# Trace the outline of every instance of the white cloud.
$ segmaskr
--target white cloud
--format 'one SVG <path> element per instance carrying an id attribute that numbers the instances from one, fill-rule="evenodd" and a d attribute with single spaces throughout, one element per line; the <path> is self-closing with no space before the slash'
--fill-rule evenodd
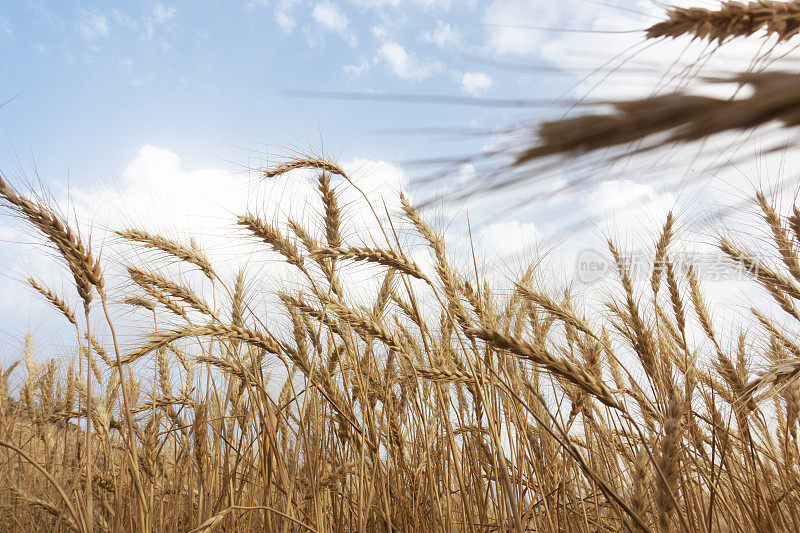
<path id="1" fill-rule="evenodd" d="M 275 20 L 285 33 L 291 33 L 296 26 L 295 20 L 286 12 L 282 11 L 278 11 L 275 15 Z"/>
<path id="2" fill-rule="evenodd" d="M 369 69 L 370 65 L 368 61 L 365 57 L 361 57 L 358 64 L 354 64 L 346 65 L 343 69 L 345 73 L 351 76 L 357 76 L 361 74 Z"/>
<path id="3" fill-rule="evenodd" d="M 177 9 L 173 6 L 164 6 L 161 2 L 157 2 L 152 5 L 149 15 L 146 18 L 144 25 L 145 31 L 145 35 L 148 40 L 153 38 L 158 27 L 166 26 L 177 14 Z"/>
<path id="4" fill-rule="evenodd" d="M 356 36 L 349 31 L 349 21 L 347 15 L 340 9 L 338 5 L 328 0 L 323 0 L 315 5 L 312 11 L 312 18 L 328 30 L 339 35 L 350 42 L 351 47 L 356 45 Z"/>
<path id="5" fill-rule="evenodd" d="M 155 2 L 157 3 L 153 4 L 152 13 L 153 19 L 156 24 L 164 24 L 174 18 L 178 10 L 173 6 L 166 7 L 159 2 Z"/>
<path id="6" fill-rule="evenodd" d="M 388 64 L 394 74 L 401 79 L 418 81 L 429 77 L 433 74 L 441 70 L 441 64 L 434 62 L 429 62 L 421 61 L 407 52 L 399 43 L 392 41 L 387 41 L 381 45 L 378 51 L 378 57 Z"/>
<path id="7" fill-rule="evenodd" d="M 462 36 L 460 30 L 449 23 L 441 21 L 437 21 L 435 30 L 423 32 L 422 37 L 423 41 L 433 44 L 441 48 L 455 48 L 461 44 Z"/>
<path id="8" fill-rule="evenodd" d="M 625 179 L 615 179 L 602 182 L 593 190 L 583 197 L 581 201 L 588 214 L 597 218 L 609 225 L 610 234 L 623 237 L 630 232 L 640 238 L 650 238 L 657 236 L 666 219 L 667 213 L 676 205 L 673 193 L 657 191 L 652 185 L 641 184 Z"/>
<path id="9" fill-rule="evenodd" d="M 385 41 L 389 38 L 389 33 L 385 26 L 373 26 L 371 31 L 375 38 L 381 41 Z"/>
<path id="10" fill-rule="evenodd" d="M 84 13 L 78 25 L 78 30 L 82 38 L 88 41 L 94 40 L 95 38 L 108 35 L 108 22 L 106 16 L 99 14 Z"/>
<path id="11" fill-rule="evenodd" d="M 474 179 L 476 175 L 476 169 L 474 165 L 469 163 L 465 163 L 460 166 L 457 172 L 454 177 L 457 184 L 462 185 L 468 183 Z"/>
<path id="12" fill-rule="evenodd" d="M 112 14 L 114 21 L 117 25 L 128 28 L 133 30 L 137 30 L 138 26 L 137 22 L 135 21 L 129 16 L 124 12 L 118 9 L 113 9 Z"/>
<path id="13" fill-rule="evenodd" d="M 4 17 L 0 17 L 0 30 L 1 30 L 8 35 L 13 35 L 13 30 L 12 30 L 8 20 Z"/>
<path id="14" fill-rule="evenodd" d="M 522 223 L 517 220 L 498 222 L 485 226 L 479 230 L 478 235 L 482 245 L 491 247 L 494 250 L 502 257 L 506 257 L 510 255 L 515 255 L 530 251 L 536 244 L 538 235 L 536 227 L 534 223 Z"/>
<path id="15" fill-rule="evenodd" d="M 313 18 L 328 29 L 337 33 L 345 33 L 349 22 L 345 13 L 335 4 L 326 0 L 316 4 L 313 9 L 312 14 Z"/>
<path id="16" fill-rule="evenodd" d="M 481 72 L 466 72 L 461 79 L 461 86 L 464 91 L 473 96 L 478 96 L 486 93 L 493 83 L 493 79 L 488 74 Z"/>
<path id="17" fill-rule="evenodd" d="M 297 25 L 293 12 L 296 5 L 300 3 L 300 0 L 279 0 L 275 2 L 274 15 L 274 19 L 285 34 L 291 34 Z M 266 7 L 274 3 L 270 0 L 252 0 L 245 5 L 249 10 L 259 6 Z"/>

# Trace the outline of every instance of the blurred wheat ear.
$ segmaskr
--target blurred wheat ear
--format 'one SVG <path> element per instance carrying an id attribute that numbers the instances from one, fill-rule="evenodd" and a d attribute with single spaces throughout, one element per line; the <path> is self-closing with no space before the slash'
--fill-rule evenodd
<path id="1" fill-rule="evenodd" d="M 534 133 L 535 145 L 520 152 L 514 164 L 520 165 L 549 156 L 580 154 L 642 142 L 640 147 L 623 152 L 626 156 L 679 143 L 695 141 L 723 132 L 750 130 L 776 120 L 789 129 L 800 124 L 800 74 L 785 72 L 766 72 L 762 73 L 743 73 L 733 77 L 708 79 L 713 83 L 735 83 L 753 88 L 753 93 L 745 98 L 725 99 L 699 96 L 681 92 L 630 101 L 597 102 L 613 106 L 613 113 L 591 114 L 539 124 Z M 657 134 L 666 134 L 658 139 Z"/>

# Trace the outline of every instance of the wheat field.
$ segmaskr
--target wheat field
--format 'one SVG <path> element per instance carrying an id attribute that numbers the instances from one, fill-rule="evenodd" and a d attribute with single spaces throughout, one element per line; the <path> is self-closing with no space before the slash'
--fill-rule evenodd
<path id="1" fill-rule="evenodd" d="M 0 370 L 0 530 L 5 531 L 517 531 L 800 531 L 800 339 L 796 334 L 800 313 L 800 206 L 784 211 L 763 191 L 750 195 L 767 239 L 756 249 L 735 235 L 713 236 L 720 252 L 751 274 L 739 282 L 758 286 L 772 306 L 745 310 L 740 331 L 717 325 L 698 273 L 673 259 L 678 219 L 670 212 L 652 246 L 652 275 L 638 284 L 617 241 L 608 239 L 608 255 L 616 266 L 616 295 L 591 314 L 571 293 L 546 289 L 536 263 L 503 284 L 479 271 L 474 250 L 473 268 L 460 268 L 449 254 L 444 236 L 405 195 L 394 212 L 363 199 L 377 224 L 376 247 L 351 242 L 343 228 L 347 215 L 333 186 L 357 187 L 335 160 L 303 156 L 262 171 L 266 181 L 300 168 L 315 172 L 320 216 L 310 228 L 292 219 L 278 225 L 255 213 L 240 213 L 233 236 L 284 262 L 293 282 L 274 285 L 276 306 L 267 314 L 250 298 L 247 270 L 231 277 L 219 272 L 190 235 L 182 242 L 134 228 L 119 228 L 115 234 L 132 248 L 149 252 L 125 267 L 125 283 L 106 283 L 108 264 L 65 216 L 41 199 L 0 180 L 2 207 L 38 232 L 70 274 L 73 294 L 59 294 L 33 276 L 27 282 L 73 327 L 77 357 L 37 362 L 31 335 L 18 362 Z M 540 125 L 535 142 L 518 153 L 514 165 L 636 143 L 633 153 L 777 121 L 785 128 L 800 123 L 797 73 L 747 72 L 734 79 L 754 92 L 735 101 L 680 93 L 617 103 L 609 114 L 586 114 Z M 733 38 L 793 38 L 800 27 L 798 2 L 725 2 L 719 10 L 674 8 L 645 33 L 649 40 L 687 35 L 721 45 Z M 143 334 L 132 347 L 118 337 L 117 308 L 133 310 Z M 348 283 L 345 272 L 358 266 L 378 281 L 369 295 Z M 209 291 L 194 290 L 190 279 L 201 279 Z M 423 249 L 430 261 L 412 260 Z"/>

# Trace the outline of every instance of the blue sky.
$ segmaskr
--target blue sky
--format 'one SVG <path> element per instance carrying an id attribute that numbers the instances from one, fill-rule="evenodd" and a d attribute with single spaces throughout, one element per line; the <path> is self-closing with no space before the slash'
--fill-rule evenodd
<path id="1" fill-rule="evenodd" d="M 0 100 L 22 93 L 0 111 L 0 167 L 7 173 L 17 165 L 9 155 L 14 152 L 24 167 L 35 162 L 45 180 L 70 178 L 72 183 L 101 180 L 118 173 L 142 145 L 150 144 L 176 151 L 191 166 L 220 165 L 221 158 L 245 163 L 246 151 L 233 150 L 229 145 L 260 150 L 269 145 L 320 147 L 320 137 L 333 153 L 385 159 L 408 159 L 435 156 L 455 148 L 448 144 L 432 144 L 420 136 L 388 137 L 371 133 L 374 129 L 435 126 L 468 127 L 496 125 L 524 115 L 518 111 L 468 107 L 309 100 L 283 96 L 284 90 L 441 94 L 498 98 L 556 98 L 572 80 L 564 76 L 524 75 L 489 67 L 479 59 L 539 63 L 541 44 L 553 35 L 486 24 L 573 24 L 544 1 L 480 3 L 443 0 L 356 0 L 352 1 L 248 0 L 225 2 L 52 2 L 3 0 L 0 4 L 0 68 L 5 75 Z"/>
<path id="2" fill-rule="evenodd" d="M 179 238 L 195 234 L 217 260 L 234 270 L 238 266 L 222 235 L 243 210 L 256 208 L 282 214 L 314 193 L 299 180 L 289 179 L 274 186 L 261 184 L 246 168 L 268 165 L 298 149 L 314 152 L 324 148 L 373 193 L 393 196 L 399 188 L 420 192 L 414 180 L 439 171 L 436 165 L 419 168 L 406 162 L 426 158 L 479 153 L 502 140 L 498 135 L 458 136 L 455 140 L 421 134 L 420 129 L 443 126 L 477 132 L 563 114 L 567 106 L 532 109 L 313 99 L 286 96 L 286 91 L 439 95 L 496 99 L 570 100 L 587 96 L 598 100 L 642 96 L 688 84 L 674 58 L 691 63 L 705 51 L 704 45 L 681 40 L 646 44 L 640 31 L 663 16 L 663 6 L 652 0 L 488 0 L 243 0 L 224 2 L 47 2 L 32 0 L 0 0 L 0 102 L 15 97 L 0 109 L 0 171 L 19 184 L 39 179 L 108 259 L 115 259 L 112 243 L 102 240 L 109 230 L 132 225 Z M 573 195 L 529 202 L 519 190 L 477 198 L 433 212 L 440 226 L 448 225 L 448 245 L 463 256 L 469 243 L 466 216 L 489 266 L 501 278 L 522 270 L 532 256 L 557 246 L 571 250 L 556 258 L 550 273 L 560 281 L 569 280 L 575 254 L 590 247 L 604 255 L 604 238 L 611 233 L 630 248 L 649 249 L 669 209 L 679 212 L 694 248 L 708 248 L 709 239 L 698 237 L 690 223 L 706 216 L 708 207 L 745 197 L 751 184 L 780 166 L 764 154 L 753 166 L 705 173 L 716 161 L 741 151 L 736 136 L 709 145 L 710 159 L 701 167 L 692 148 L 670 151 L 671 167 L 659 153 L 611 167 L 599 160 L 579 170 L 568 160 L 544 176 L 533 174 L 527 190 L 547 192 L 586 172 L 588 180 Z M 47 342 L 54 316 L 22 281 L 33 272 L 69 299 L 70 289 L 64 274 L 25 231 L 6 217 L 0 219 L 0 335 L 17 340 L 30 329 Z M 751 41 L 731 45 L 705 63 L 706 73 L 744 69 L 760 45 Z M 460 164 L 453 179 L 433 186 L 456 192 L 483 178 L 480 168 Z M 608 62 L 619 74 L 585 76 Z M 375 130 L 417 129 L 410 135 L 386 135 Z M 564 226 L 569 218 L 584 221 L 580 228 Z M 686 185 L 682 178 L 703 174 L 703 179 Z M 747 149 L 758 150 L 758 142 L 744 140 Z M 504 62 L 524 68 L 500 68 Z M 719 283 L 719 295 L 731 292 Z"/>

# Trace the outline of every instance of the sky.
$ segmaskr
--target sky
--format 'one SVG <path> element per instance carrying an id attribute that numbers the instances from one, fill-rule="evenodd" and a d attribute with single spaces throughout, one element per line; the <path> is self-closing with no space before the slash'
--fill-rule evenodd
<path id="1" fill-rule="evenodd" d="M 0 64 L 7 77 L 3 84 L 3 100 L 20 95 L 3 108 L 3 169 L 16 162 L 7 153 L 15 152 L 26 169 L 35 161 L 48 179 L 69 179 L 76 184 L 98 181 L 120 173 L 141 146 L 149 144 L 171 149 L 194 167 L 217 165 L 230 158 L 241 164 L 249 150 L 263 150 L 264 146 L 320 146 L 321 140 L 333 153 L 390 159 L 433 156 L 439 149 L 414 138 L 390 139 L 372 134 L 376 129 L 435 126 L 468 127 L 500 120 L 497 110 L 438 106 L 433 118 L 431 106 L 373 104 L 291 99 L 282 92 L 294 90 L 382 93 L 415 93 L 504 98 L 540 93 L 557 96 L 569 83 L 559 77 L 524 76 L 489 68 L 478 61 L 531 57 L 545 41 L 527 31 L 486 26 L 507 21 L 560 25 L 563 13 L 540 2 L 456 2 L 444 0 L 392 1 L 343 1 L 247 0 L 228 2 L 49 2 L 4 0 L 0 5 Z M 549 13 L 543 20 L 534 11 Z"/>
<path id="2" fill-rule="evenodd" d="M 415 161 L 480 154 L 508 142 L 499 131 L 576 111 L 569 105 L 583 98 L 603 100 L 645 96 L 689 83 L 681 64 L 702 57 L 704 68 L 714 72 L 742 69 L 758 50 L 758 43 L 733 44 L 711 57 L 702 45 L 683 40 L 645 44 L 641 30 L 663 17 L 663 6 L 651 0 L 490 0 L 232 0 L 228 2 L 48 2 L 32 0 L 0 0 L 0 103 L 0 172 L 17 185 L 37 182 L 114 259 L 110 244 L 101 245 L 110 230 L 135 224 L 176 237 L 192 233 L 234 271 L 235 256 L 223 236 L 243 210 L 285 214 L 291 204 L 302 206 L 313 190 L 301 178 L 264 186 L 256 171 L 299 152 L 327 154 L 337 159 L 375 198 L 405 190 L 422 200 L 434 193 L 456 194 L 482 179 L 485 168 L 473 163 L 417 165 Z M 607 233 L 649 247 L 670 208 L 694 222 L 708 205 L 745 197 L 747 187 L 780 169 L 780 160 L 763 155 L 754 165 L 714 171 L 687 186 L 685 177 L 701 175 L 690 150 L 672 152 L 669 166 L 659 154 L 607 171 L 605 165 L 577 171 L 570 160 L 533 180 L 528 190 L 478 196 L 432 213 L 439 224 L 449 228 L 448 242 L 456 251 L 469 245 L 466 217 L 488 258 L 505 274 L 519 270 L 532 254 L 567 244 L 572 251 L 555 262 L 568 280 L 575 255 L 586 249 L 599 250 Z M 0 219 L 0 314 L 2 339 L 19 339 L 29 329 L 48 342 L 52 317 L 22 281 L 31 271 L 66 292 L 63 274 L 30 235 L 9 219 Z M 587 172 L 587 185 L 569 196 L 552 195 L 532 201 L 530 191 L 557 191 L 574 173 Z M 743 139 L 734 136 L 717 141 L 707 165 L 739 152 Z M 453 98 L 434 103 L 391 102 L 378 99 L 403 95 L 435 95 Z M 298 97 L 298 91 L 375 96 L 356 99 Z M 557 104 L 525 107 L 488 105 L 509 98 Z M 687 224 L 689 239 L 701 250 L 709 245 Z M 424 179 L 445 170 L 450 178 L 430 183 Z M 462 133 L 446 136 L 438 128 L 453 128 Z M 716 84 L 705 84 L 710 93 L 724 91 Z M 714 2 L 683 2 L 713 7 Z M 758 141 L 745 147 L 759 152 Z M 584 220 L 579 229 L 569 223 Z"/>

